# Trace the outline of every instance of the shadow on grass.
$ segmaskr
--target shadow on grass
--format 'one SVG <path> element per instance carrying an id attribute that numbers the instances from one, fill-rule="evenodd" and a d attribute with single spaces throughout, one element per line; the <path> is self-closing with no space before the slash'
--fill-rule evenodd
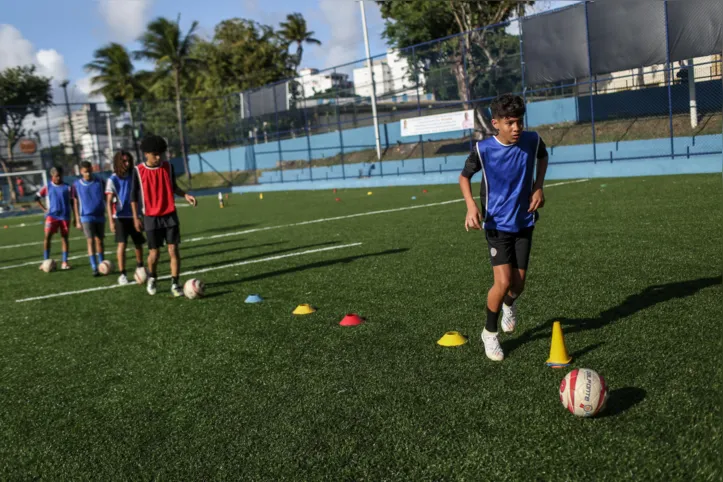
<path id="1" fill-rule="evenodd" d="M 615 416 L 624 412 L 643 401 L 645 399 L 647 392 L 643 389 L 632 387 L 625 387 L 613 390 L 610 392 L 608 400 L 604 409 L 597 417 L 600 418 Z"/>
<path id="2" fill-rule="evenodd" d="M 194 258 L 211 256 L 221 254 L 229 253 L 241 250 L 253 249 L 257 248 L 274 246 L 276 245 L 288 243 L 288 241 L 279 241 L 277 242 L 272 242 L 254 245 L 245 246 L 241 246 L 233 248 L 214 251 L 201 252 L 189 255 L 182 255 L 182 260 L 192 259 Z"/>
<path id="3" fill-rule="evenodd" d="M 185 251 L 209 247 L 214 247 L 220 245 L 226 244 L 237 243 L 245 241 L 245 238 L 235 237 L 229 237 L 228 239 L 212 242 L 201 244 L 196 244 L 196 242 L 191 242 L 185 243 L 182 238 L 181 248 Z"/>
<path id="4" fill-rule="evenodd" d="M 230 290 L 225 290 L 223 291 L 215 292 L 203 295 L 203 299 L 208 299 L 217 297 L 232 293 L 232 291 Z"/>
<path id="5" fill-rule="evenodd" d="M 329 241 L 324 242 L 292 247 L 284 249 L 256 254 L 243 258 L 229 259 L 203 265 L 195 265 L 185 268 L 189 270 L 195 270 L 207 268 L 211 268 L 220 266 L 229 265 L 255 259 L 280 255 L 286 253 L 321 247 L 338 244 L 338 241 Z M 181 255 L 181 259 L 184 260 L 183 255 Z"/>
<path id="6" fill-rule="evenodd" d="M 206 284 L 207 288 L 215 288 L 225 286 L 233 285 L 245 282 L 256 281 L 268 278 L 319 268 L 323 268 L 339 264 L 347 264 L 362 259 L 379 256 L 383 256 L 403 253 L 409 250 L 409 248 L 399 248 L 384 251 L 328 260 L 311 263 L 307 264 L 259 274 L 237 279 Z"/>
<path id="7" fill-rule="evenodd" d="M 599 343 L 593 344 L 581 349 L 576 351 L 572 353 L 570 353 L 570 356 L 574 359 L 572 360 L 576 360 L 578 359 L 584 355 L 596 349 L 605 344 L 606 343 L 603 342 Z"/>
<path id="8" fill-rule="evenodd" d="M 551 336 L 551 329 L 553 321 L 560 321 L 563 326 L 563 330 L 566 335 L 583 331 L 598 329 L 625 318 L 660 303 L 666 302 L 678 298 L 684 298 L 695 295 L 698 291 L 712 286 L 719 285 L 723 282 L 723 277 L 718 276 L 651 286 L 638 293 L 629 296 L 620 304 L 602 312 L 595 318 L 570 319 L 564 318 L 556 318 L 548 320 L 543 324 L 532 328 L 524 332 L 518 337 L 502 343 L 502 347 L 506 355 L 510 353 L 524 344 Z"/>
<path id="9" fill-rule="evenodd" d="M 206 229 L 200 231 L 196 231 L 188 233 L 182 232 L 183 236 L 192 236 L 216 233 L 226 232 L 226 231 L 230 232 L 238 230 L 242 230 L 251 228 L 258 225 L 258 222 L 253 224 L 243 224 L 222 226 Z M 183 229 L 182 225 L 180 229 Z"/>

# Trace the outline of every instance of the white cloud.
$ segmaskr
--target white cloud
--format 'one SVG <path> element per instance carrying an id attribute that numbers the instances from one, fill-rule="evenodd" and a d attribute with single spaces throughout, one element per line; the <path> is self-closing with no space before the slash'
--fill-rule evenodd
<path id="1" fill-rule="evenodd" d="M 145 28 L 148 20 L 148 16 L 153 0 L 99 0 L 98 6 L 101 16 L 106 23 L 108 27 L 111 40 L 123 43 L 129 42 L 136 39 L 141 35 Z"/>
<path id="2" fill-rule="evenodd" d="M 86 76 L 76 81 L 75 85 L 82 96 L 86 98 L 90 102 L 105 102 L 105 98 L 101 95 L 94 95 L 90 93 L 95 89 L 91 84 L 91 76 Z"/>
<path id="3" fill-rule="evenodd" d="M 40 75 L 53 78 L 53 85 L 57 87 L 60 82 L 67 77 L 68 71 L 63 56 L 54 49 L 44 49 L 36 51 L 31 42 L 23 37 L 22 33 L 14 26 L 6 24 L 0 24 L 0 70 L 12 67 L 31 65 L 37 66 L 36 72 Z"/>
<path id="4" fill-rule="evenodd" d="M 365 56 L 364 41 L 359 3 L 351 0 L 319 0 L 319 8 L 330 30 L 330 38 L 324 45 L 325 56 L 324 67 L 331 67 L 360 59 Z M 381 20 L 378 6 L 373 2 L 365 2 L 365 11 L 367 22 L 367 27 L 371 42 L 375 25 Z M 372 55 L 379 52 L 371 51 Z"/>

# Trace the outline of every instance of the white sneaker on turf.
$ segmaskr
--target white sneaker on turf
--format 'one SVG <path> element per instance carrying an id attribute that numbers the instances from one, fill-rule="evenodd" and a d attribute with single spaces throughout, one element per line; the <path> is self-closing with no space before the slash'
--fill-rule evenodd
<path id="1" fill-rule="evenodd" d="M 490 360 L 497 361 L 502 361 L 504 358 L 504 354 L 500 345 L 497 333 L 491 333 L 484 329 L 481 336 L 482 341 L 484 345 L 486 355 Z"/>
<path id="2" fill-rule="evenodd" d="M 127 285 L 129 282 L 127 277 L 125 274 L 121 274 L 118 278 L 118 284 L 121 285 Z"/>
<path id="3" fill-rule="evenodd" d="M 147 284 L 146 289 L 147 287 L 147 293 L 150 295 L 155 295 L 156 293 L 156 279 L 151 277 L 150 276 L 147 280 Z"/>
<path id="4" fill-rule="evenodd" d="M 183 297 L 184 295 L 183 291 L 179 285 L 174 283 L 171 287 L 171 293 L 172 293 L 174 297 Z"/>
<path id="5" fill-rule="evenodd" d="M 517 308 L 514 304 L 510 307 L 509 307 L 503 303 L 502 306 L 502 315 L 501 324 L 502 328 L 505 333 L 511 333 L 515 330 L 517 322 L 516 313 L 517 315 Z"/>

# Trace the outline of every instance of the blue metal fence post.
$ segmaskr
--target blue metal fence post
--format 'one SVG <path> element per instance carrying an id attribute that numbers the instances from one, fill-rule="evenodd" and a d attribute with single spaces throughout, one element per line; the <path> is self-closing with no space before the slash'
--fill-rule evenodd
<path id="1" fill-rule="evenodd" d="M 462 104 L 465 109 L 469 108 L 471 105 L 471 95 L 469 83 L 468 68 L 467 63 L 467 59 L 466 38 L 467 32 L 462 34 L 462 44 L 463 66 L 463 71 L 465 80 L 466 102 Z M 473 136 L 469 136 L 469 150 L 471 151 L 473 147 Z"/>
<path id="2" fill-rule="evenodd" d="M 251 150 L 252 166 L 254 180 L 254 184 L 259 184 L 258 170 L 257 167 L 255 147 L 257 142 L 257 134 L 255 125 L 252 129 L 253 135 L 253 140 L 251 143 Z M 248 124 L 251 125 L 256 124 L 253 120 L 252 113 L 252 107 L 250 103 L 246 101 L 245 92 L 240 92 L 241 106 L 241 110 L 243 118 L 247 118 L 246 115 L 246 111 L 248 111 L 248 118 L 251 122 Z"/>
<path id="3" fill-rule="evenodd" d="M 522 16 L 518 16 L 518 23 L 520 51 L 521 80 L 522 94 L 523 101 L 526 107 L 527 103 L 526 96 L 525 73 L 525 66 L 523 48 L 524 44 L 523 37 Z M 528 113 L 526 108 L 524 118 L 524 123 L 526 129 L 528 126 Z M 521 3 L 520 5 L 520 14 L 524 11 Z"/>
<path id="4" fill-rule="evenodd" d="M 233 169 L 231 149 L 231 133 L 229 120 L 228 103 L 228 97 L 224 96 L 224 113 L 226 124 L 227 138 L 227 142 L 226 140 L 228 154 L 229 172 L 229 178 L 233 180 Z"/>
<path id="5" fill-rule="evenodd" d="M 419 74 L 416 61 L 416 52 L 414 47 L 412 47 L 412 65 L 415 72 L 415 78 L 417 101 L 417 107 L 418 117 L 421 117 L 421 103 L 419 87 Z M 424 176 L 426 174 L 425 161 L 423 136 L 420 133 L 419 137 L 419 141 L 421 149 L 422 163 L 422 172 Z"/>
<path id="6" fill-rule="evenodd" d="M 343 134 L 341 122 L 340 117 L 340 111 L 338 89 L 338 85 L 335 89 L 335 102 L 336 108 L 337 126 L 339 134 L 340 149 L 341 163 L 342 175 L 342 179 L 345 179 L 344 152 Z M 332 75 L 332 87 L 336 74 L 336 68 L 334 68 Z"/>
<path id="7" fill-rule="evenodd" d="M 48 141 L 48 150 L 49 148 L 51 166 L 51 168 L 54 163 L 54 157 L 52 148 L 51 127 L 50 129 L 49 113 L 47 108 L 46 111 L 46 125 Z"/>
<path id="8" fill-rule="evenodd" d="M 313 181 L 312 151 L 311 146 L 309 127 L 309 123 L 307 115 L 307 110 L 305 94 L 305 88 L 303 84 L 300 87 L 301 91 L 302 105 L 302 111 L 306 141 L 307 145 L 307 158 L 309 165 L 309 173 L 310 181 Z"/>
<path id="9" fill-rule="evenodd" d="M 671 153 L 671 157 L 675 158 L 674 145 L 673 112 L 672 105 L 672 68 L 670 60 L 669 24 L 668 21 L 668 0 L 664 0 L 664 7 L 665 30 L 666 46 L 666 73 L 668 97 L 669 117 L 670 141 Z"/>
<path id="10" fill-rule="evenodd" d="M 594 93 L 594 86 L 592 65 L 591 58 L 590 33 L 589 32 L 589 17 L 588 6 L 589 2 L 586 0 L 584 5 L 585 10 L 586 33 L 588 57 L 590 95 L 589 94 L 590 102 L 591 128 L 592 130 L 593 156 L 593 160 L 596 164 L 597 155 L 596 157 L 596 138 L 594 117 L 594 101 L 593 97 Z"/>
<path id="11" fill-rule="evenodd" d="M 283 173 L 283 159 L 281 143 L 280 135 L 278 109 L 278 105 L 276 93 L 276 87 L 275 84 L 272 88 L 272 95 L 274 100 L 275 116 L 275 126 L 277 142 L 278 157 L 279 161 L 280 171 L 280 182 L 283 183 L 284 182 Z"/>

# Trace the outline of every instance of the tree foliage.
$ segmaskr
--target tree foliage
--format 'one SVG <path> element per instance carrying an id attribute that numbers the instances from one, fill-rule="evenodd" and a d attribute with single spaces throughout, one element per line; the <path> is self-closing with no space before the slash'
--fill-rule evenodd
<path id="1" fill-rule="evenodd" d="M 409 59 L 411 68 L 424 70 L 428 91 L 432 91 L 444 100 L 459 99 L 467 105 L 473 99 L 495 95 L 500 92 L 514 90 L 519 84 L 520 73 L 519 62 L 519 39 L 505 32 L 505 26 L 482 28 L 509 20 L 514 13 L 521 11 L 521 3 L 511 0 L 504 0 L 492 2 L 466 2 L 454 0 L 389 0 L 378 2 L 385 22 L 384 36 Z M 455 35 L 456 37 L 412 49 L 407 48 L 420 43 Z"/>

